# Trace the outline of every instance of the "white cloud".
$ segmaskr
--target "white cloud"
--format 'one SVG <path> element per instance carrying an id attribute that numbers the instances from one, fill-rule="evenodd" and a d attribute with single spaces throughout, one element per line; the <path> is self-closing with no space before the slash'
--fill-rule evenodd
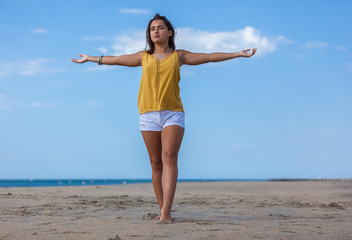
<path id="1" fill-rule="evenodd" d="M 97 49 L 99 50 L 97 51 L 99 51 L 104 54 L 107 54 L 108 52 L 107 48 L 105 47 L 101 47 Z"/>
<path id="2" fill-rule="evenodd" d="M 307 48 L 324 48 L 328 47 L 328 43 L 316 41 L 309 41 L 302 45 L 302 47 Z"/>
<path id="3" fill-rule="evenodd" d="M 9 96 L 2 94 L 0 94 L 0 109 L 9 109 L 14 108 L 12 107 L 16 104 L 15 103 Z"/>
<path id="4" fill-rule="evenodd" d="M 135 15 L 145 15 L 152 14 L 152 11 L 148 9 L 144 9 L 130 8 L 126 8 L 122 9 L 117 10 L 122 13 L 130 14 Z"/>
<path id="5" fill-rule="evenodd" d="M 191 28 L 180 28 L 176 29 L 177 34 L 175 40 L 177 48 L 185 49 L 194 52 L 233 52 L 251 48 L 258 48 L 258 54 L 263 54 L 275 51 L 279 44 L 288 44 L 292 42 L 283 36 L 265 36 L 260 33 L 260 31 L 252 27 L 249 26 L 242 29 L 231 31 L 208 31 Z M 119 35 L 115 39 L 115 43 L 110 47 L 114 50 L 114 55 L 129 54 L 143 50 L 145 46 L 145 30 L 136 30 Z"/>
<path id="6" fill-rule="evenodd" d="M 115 37 L 115 42 L 111 47 L 113 50 L 115 55 L 129 54 L 144 50 L 145 44 L 146 44 L 145 35 L 145 31 L 143 30 L 138 30 L 136 31 L 128 32 L 119 36 Z"/>
<path id="7" fill-rule="evenodd" d="M 340 51 L 345 51 L 349 49 L 345 46 L 341 45 L 339 46 L 337 46 L 336 49 Z"/>
<path id="8" fill-rule="evenodd" d="M 35 75 L 43 73 L 54 73 L 59 71 L 57 65 L 57 61 L 53 59 L 41 58 L 37 58 L 39 59 L 27 60 L 23 59 L 21 60 L 9 62 L 8 61 L 4 62 L 0 62 L 0 77 L 4 77 L 15 74 L 22 75 Z"/>
<path id="9" fill-rule="evenodd" d="M 35 29 L 31 30 L 31 33 L 39 34 L 43 34 L 47 32 L 47 29 L 41 28 L 37 28 L 39 29 Z"/>
<path id="10" fill-rule="evenodd" d="M 233 31 L 216 31 L 212 32 L 190 28 L 178 28 L 176 37 L 177 47 L 189 50 L 193 52 L 213 52 L 217 51 L 226 52 L 230 52 L 239 51 L 243 49 L 258 48 L 258 53 L 261 54 L 276 51 L 278 44 L 286 44 L 291 42 L 283 36 L 265 36 L 260 33 L 260 31 L 250 26 L 245 27 L 245 28 Z"/>
<path id="11" fill-rule="evenodd" d="M 59 104 L 57 103 L 47 103 L 39 101 L 33 101 L 28 103 L 20 101 L 13 100 L 11 97 L 3 94 L 0 94 L 0 109 L 6 110 L 16 108 L 51 108 L 59 106 Z"/>
<path id="12" fill-rule="evenodd" d="M 85 36 L 81 38 L 83 39 L 81 40 L 88 41 L 99 41 L 105 39 L 105 36 Z"/>

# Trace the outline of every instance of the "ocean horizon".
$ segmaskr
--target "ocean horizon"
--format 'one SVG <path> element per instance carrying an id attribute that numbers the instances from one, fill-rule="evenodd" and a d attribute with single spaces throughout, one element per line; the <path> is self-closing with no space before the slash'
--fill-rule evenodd
<path id="1" fill-rule="evenodd" d="M 80 186 L 117 185 L 121 185 L 141 183 L 151 183 L 153 179 L 88 179 L 0 179 L 0 188 L 23 187 L 49 187 L 72 186 Z M 224 182 L 228 181 L 235 182 L 254 182 L 277 181 L 317 181 L 340 180 L 351 180 L 349 179 L 340 179 L 318 178 L 310 178 L 312 179 L 304 178 L 278 178 L 276 179 L 178 179 L 178 182 Z"/>
<path id="2" fill-rule="evenodd" d="M 10 187 L 49 187 L 70 186 L 80 186 L 103 185 L 122 185 L 140 183 L 151 183 L 153 179 L 2 179 L 0 182 L 0 186 L 5 188 Z M 178 182 L 208 182 L 229 181 L 267 181 L 270 179 L 178 179 Z"/>

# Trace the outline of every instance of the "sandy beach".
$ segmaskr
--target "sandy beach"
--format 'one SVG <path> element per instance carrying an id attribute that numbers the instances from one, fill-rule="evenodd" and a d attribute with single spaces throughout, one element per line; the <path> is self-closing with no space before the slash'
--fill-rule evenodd
<path id="1" fill-rule="evenodd" d="M 178 183 L 175 199 L 172 211 L 174 223 L 170 224 L 161 224 L 156 220 L 151 219 L 158 209 L 151 183 L 139 184 L 104 186 L 9 188 L 0 188 L 0 239 L 8 240 L 21 239 L 110 239 L 114 240 L 121 239 L 335 239 L 352 239 L 352 181 L 347 180 L 341 181 L 326 181 L 268 182 L 212 182 L 190 183 L 184 182 Z"/>

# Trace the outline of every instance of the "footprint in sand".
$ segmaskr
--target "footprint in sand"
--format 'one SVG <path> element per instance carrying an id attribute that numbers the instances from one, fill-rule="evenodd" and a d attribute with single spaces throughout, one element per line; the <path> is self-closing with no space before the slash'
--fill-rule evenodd
<path id="1" fill-rule="evenodd" d="M 150 220 L 155 219 L 156 216 L 157 218 L 158 214 L 156 213 L 146 213 L 148 214 L 144 214 L 142 218 L 144 220 Z"/>

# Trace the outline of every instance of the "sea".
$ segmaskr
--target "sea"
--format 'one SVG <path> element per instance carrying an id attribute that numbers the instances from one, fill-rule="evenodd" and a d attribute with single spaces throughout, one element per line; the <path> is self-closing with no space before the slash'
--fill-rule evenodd
<path id="1" fill-rule="evenodd" d="M 82 186 L 103 185 L 121 185 L 141 183 L 150 183 L 153 181 L 150 179 L 24 179 L 16 180 L 10 179 L 12 180 L 0 180 L 0 187 L 6 188 L 25 187 L 49 187 L 72 186 Z M 240 182 L 249 181 L 270 181 L 266 179 L 179 179 L 178 182 L 209 182 L 232 181 L 242 181 Z"/>

